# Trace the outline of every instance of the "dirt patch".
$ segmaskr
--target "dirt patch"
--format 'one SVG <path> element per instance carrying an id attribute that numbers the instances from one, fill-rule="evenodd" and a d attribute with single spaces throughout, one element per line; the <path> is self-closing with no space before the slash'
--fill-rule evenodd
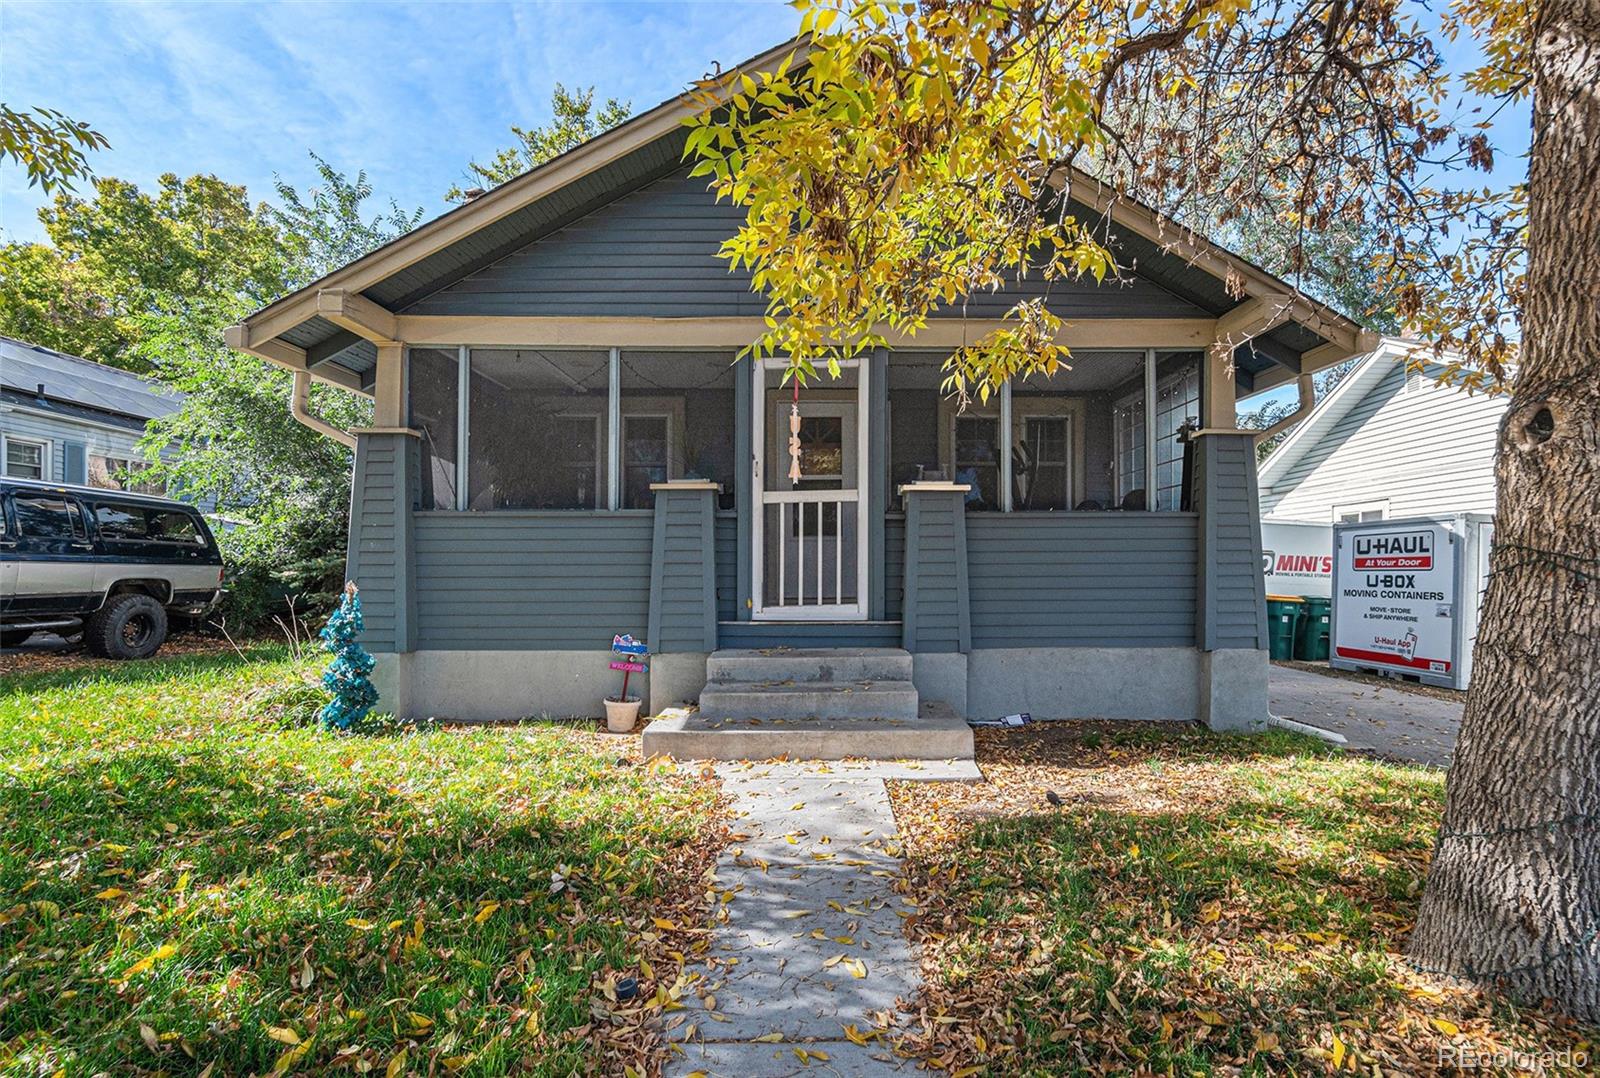
<path id="1" fill-rule="evenodd" d="M 0 673 L 10 676 L 56 673 L 78 669 L 91 670 L 124 666 L 125 661 L 100 658 L 88 654 L 80 644 L 66 644 L 58 647 L 31 646 L 0 652 Z M 235 653 L 235 646 L 223 638 L 197 632 L 173 634 L 152 657 L 157 660 L 185 657 Z M 236 640 L 238 647 L 244 649 L 263 643 L 281 643 L 281 639 L 263 637 L 257 640 Z"/>

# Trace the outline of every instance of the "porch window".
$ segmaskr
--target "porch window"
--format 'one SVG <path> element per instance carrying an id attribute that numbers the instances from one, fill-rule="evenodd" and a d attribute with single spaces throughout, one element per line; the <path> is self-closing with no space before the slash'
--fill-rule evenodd
<path id="1" fill-rule="evenodd" d="M 420 434 L 423 463 L 419 507 L 432 510 L 561 510 L 652 509 L 653 485 L 680 478 L 704 478 L 724 486 L 723 505 L 731 507 L 734 472 L 734 388 L 737 371 L 733 353 L 586 349 L 415 347 L 408 349 L 409 426 Z"/>
<path id="2" fill-rule="evenodd" d="M 620 509 L 650 509 L 655 505 L 651 485 L 677 479 L 702 479 L 719 483 L 730 506 L 734 481 L 735 374 L 748 376 L 749 366 L 742 362 L 735 366 L 733 353 L 623 349 L 617 359 L 619 434 L 616 447 Z"/>
<path id="3" fill-rule="evenodd" d="M 624 415 L 623 420 L 623 483 L 625 508 L 643 508 L 653 505 L 652 485 L 668 481 L 671 452 L 670 435 L 671 425 L 669 416 Z"/>
<path id="4" fill-rule="evenodd" d="M 469 357 L 467 506 L 474 510 L 541 509 L 592 510 L 605 504 L 604 444 L 610 367 L 607 351 L 561 351 L 541 349 L 473 349 Z"/>
<path id="5" fill-rule="evenodd" d="M 1183 504 L 1184 450 L 1179 432 L 1199 415 L 1199 356 L 1194 353 L 1156 354 L 1130 350 L 1115 352 L 1075 352 L 1055 375 L 1015 379 L 987 401 L 970 400 L 963 406 L 943 389 L 943 357 L 935 353 L 894 353 L 889 361 L 890 481 L 895 486 L 934 474 L 974 487 L 967 497 L 967 509 L 1025 512 L 1178 510 Z M 1154 418 L 1153 428 L 1146 427 L 1147 410 Z"/>
<path id="6" fill-rule="evenodd" d="M 458 503 L 458 444 L 460 397 L 459 349 L 412 348 L 409 352 L 409 393 L 410 427 L 420 433 L 422 462 L 419 506 L 424 509 L 455 509 Z"/>
<path id="7" fill-rule="evenodd" d="M 999 510 L 1000 468 L 1000 422 L 999 417 L 959 415 L 954 419 L 954 481 L 973 487 L 965 496 L 968 510 Z"/>
<path id="8" fill-rule="evenodd" d="M 1181 509 L 1185 476 L 1185 445 L 1180 436 L 1185 426 L 1199 423 L 1200 379 L 1199 357 L 1189 353 L 1158 359 L 1154 396 L 1155 498 L 1149 508 L 1168 511 Z M 1148 443 L 1145 433 L 1145 395 L 1142 389 L 1118 397 L 1115 419 L 1118 460 L 1117 481 L 1119 499 L 1137 498 L 1133 490 L 1145 487 L 1144 457 Z"/>
<path id="9" fill-rule="evenodd" d="M 1069 446 L 1069 418 L 1065 416 L 1042 416 L 1024 418 L 1023 460 L 1014 462 L 1014 467 L 1023 466 L 1027 469 L 1017 477 L 1018 497 L 1015 503 L 1018 509 L 1063 510 L 1070 507 L 1071 489 Z"/>

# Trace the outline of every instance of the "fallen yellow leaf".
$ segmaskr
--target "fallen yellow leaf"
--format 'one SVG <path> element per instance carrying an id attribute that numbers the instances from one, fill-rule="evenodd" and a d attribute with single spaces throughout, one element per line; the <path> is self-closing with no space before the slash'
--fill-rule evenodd
<path id="1" fill-rule="evenodd" d="M 1431 1024 L 1442 1033 L 1451 1037 L 1457 1036 L 1460 1032 L 1459 1027 L 1454 1023 L 1446 1019 L 1440 1018 L 1431 1019 Z"/>

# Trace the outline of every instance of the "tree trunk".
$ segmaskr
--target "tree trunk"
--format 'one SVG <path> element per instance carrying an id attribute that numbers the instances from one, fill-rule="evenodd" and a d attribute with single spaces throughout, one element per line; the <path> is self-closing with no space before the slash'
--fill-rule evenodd
<path id="1" fill-rule="evenodd" d="M 1567 1013 L 1600 1021 L 1600 187 L 1600 0 L 1542 0 L 1537 14 L 1527 270 L 1519 373 L 1498 442 L 1495 550 L 1458 749 L 1448 782 L 1443 822 L 1409 952 L 1420 967 L 1453 974 L 1526 1000 L 1551 999 Z"/>

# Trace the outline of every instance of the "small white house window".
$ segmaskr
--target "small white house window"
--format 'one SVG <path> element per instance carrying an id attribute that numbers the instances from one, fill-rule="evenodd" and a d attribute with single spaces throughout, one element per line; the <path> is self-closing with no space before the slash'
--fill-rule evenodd
<path id="1" fill-rule="evenodd" d="M 165 493 L 161 484 L 139 480 L 135 466 L 140 462 L 132 458 L 90 454 L 87 459 L 87 477 L 88 485 L 99 488 L 157 494 Z"/>
<path id="2" fill-rule="evenodd" d="M 1388 501 L 1346 504 L 1334 506 L 1333 518 L 1336 523 L 1359 523 L 1386 520 L 1388 513 Z"/>
<path id="3" fill-rule="evenodd" d="M 3 436 L 4 474 L 9 477 L 42 480 L 48 479 L 49 443 L 45 441 L 24 439 L 10 436 Z"/>

